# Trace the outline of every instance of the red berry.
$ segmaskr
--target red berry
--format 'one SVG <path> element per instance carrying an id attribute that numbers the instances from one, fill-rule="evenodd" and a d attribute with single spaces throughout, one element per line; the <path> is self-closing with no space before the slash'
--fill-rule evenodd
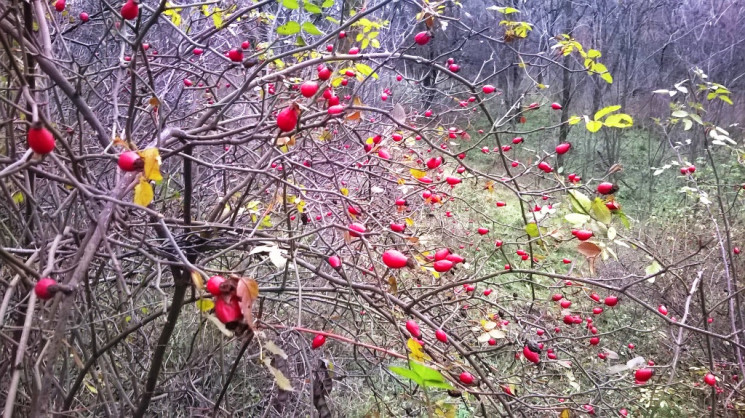
<path id="1" fill-rule="evenodd" d="M 735 255 L 739 255 L 741 252 L 740 248 L 738 247 L 734 247 L 733 252 Z"/>
<path id="2" fill-rule="evenodd" d="M 668 312 L 667 308 L 663 305 L 659 305 L 658 308 L 658 312 L 661 314 L 666 316 L 668 313 Z"/>
<path id="3" fill-rule="evenodd" d="M 436 329 L 435 335 L 437 340 L 444 343 L 447 343 L 448 339 L 447 334 L 443 331 L 439 329 L 437 331 Z"/>
<path id="4" fill-rule="evenodd" d="M 412 336 L 417 338 L 421 338 L 421 334 L 420 329 L 417 323 L 413 320 L 408 320 L 405 325 L 407 330 Z"/>
<path id="5" fill-rule="evenodd" d="M 221 297 L 218 298 L 215 303 L 215 316 L 223 323 L 229 323 L 239 321 L 242 317 L 240 305 L 237 297 L 232 296 L 229 302 L 227 302 Z"/>
<path id="6" fill-rule="evenodd" d="M 54 5 L 56 11 L 60 12 L 64 11 L 66 5 L 66 1 L 64 0 L 57 0 Z"/>
<path id="7" fill-rule="evenodd" d="M 577 239 L 581 241 L 585 241 L 589 239 L 593 236 L 593 232 L 590 230 L 573 230 L 572 232 L 575 237 L 577 237 Z"/>
<path id="8" fill-rule="evenodd" d="M 568 309 L 571 305 L 571 301 L 565 299 L 560 302 L 560 306 L 564 309 Z"/>
<path id="9" fill-rule="evenodd" d="M 496 89 L 493 85 L 485 85 L 482 87 L 482 91 L 487 94 L 489 94 L 493 93 Z"/>
<path id="10" fill-rule="evenodd" d="M 328 262 L 331 266 L 331 267 L 335 269 L 339 269 L 340 268 L 342 264 L 340 258 L 337 256 L 332 256 L 328 258 Z"/>
<path id="11" fill-rule="evenodd" d="M 89 21 L 89 17 L 88 13 L 84 12 L 81 12 L 79 15 L 80 20 L 84 23 Z"/>
<path id="12" fill-rule="evenodd" d="M 653 376 L 654 372 L 654 370 L 649 368 L 642 368 L 635 371 L 635 378 L 637 382 L 647 382 Z"/>
<path id="13" fill-rule="evenodd" d="M 448 260 L 441 260 L 433 263 L 434 270 L 438 272 L 446 272 L 450 270 L 453 266 L 453 262 Z"/>
<path id="14" fill-rule="evenodd" d="M 243 59 L 243 52 L 236 48 L 232 48 L 228 53 L 228 57 L 231 61 L 236 62 L 241 62 Z"/>
<path id="15" fill-rule="evenodd" d="M 561 110 L 562 108 L 562 106 L 558 103 L 552 103 L 551 106 L 552 109 L 557 110 Z"/>
<path id="16" fill-rule="evenodd" d="M 459 377 L 459 379 L 462 383 L 466 385 L 470 385 L 474 383 L 474 377 L 468 372 L 462 372 Z"/>
<path id="17" fill-rule="evenodd" d="M 311 345 L 312 349 L 317 349 L 324 345 L 326 341 L 326 337 L 323 335 L 320 334 L 316 335 L 312 341 Z"/>
<path id="18" fill-rule="evenodd" d="M 572 261 L 569 259 L 565 258 L 561 261 L 565 264 L 570 264 Z"/>
<path id="19" fill-rule="evenodd" d="M 208 279 L 206 286 L 207 291 L 214 296 L 220 296 L 222 293 L 220 289 L 220 285 L 226 281 L 224 277 L 220 276 L 213 276 Z"/>
<path id="20" fill-rule="evenodd" d="M 605 305 L 612 307 L 617 305 L 618 301 L 618 298 L 615 296 L 607 296 L 604 301 Z"/>
<path id="21" fill-rule="evenodd" d="M 349 232 L 350 236 L 355 237 L 359 237 L 367 231 L 365 226 L 359 223 L 352 223 L 349 227 L 351 231 Z"/>
<path id="22" fill-rule="evenodd" d="M 534 352 L 530 350 L 529 346 L 525 345 L 523 349 L 523 354 L 527 360 L 531 361 L 531 362 L 536 364 L 540 362 L 540 357 L 539 353 Z"/>
<path id="23" fill-rule="evenodd" d="M 483 291 L 483 295 L 485 296 L 489 296 L 493 291 L 493 289 L 486 289 Z"/>
<path id="24" fill-rule="evenodd" d="M 279 112 L 277 119 L 277 125 L 281 131 L 285 132 L 289 132 L 295 129 L 298 121 L 298 109 L 297 105 L 292 105 Z"/>
<path id="25" fill-rule="evenodd" d="M 27 137 L 29 148 L 38 154 L 47 154 L 54 150 L 55 146 L 55 139 L 52 133 L 44 127 L 36 126 L 32 126 L 28 131 Z"/>
<path id="26" fill-rule="evenodd" d="M 139 11 L 139 7 L 137 3 L 133 0 L 127 0 L 127 2 L 122 6 L 121 11 L 121 15 L 123 19 L 128 20 L 132 20 L 138 17 Z"/>
<path id="27" fill-rule="evenodd" d="M 485 235 L 489 233 L 489 229 L 482 227 L 481 227 L 477 230 L 480 235 Z"/>
<path id="28" fill-rule="evenodd" d="M 618 186 L 613 184 L 614 183 L 607 182 L 603 182 L 598 185 L 597 188 L 598 193 L 605 195 L 612 194 L 618 191 Z"/>
<path id="29" fill-rule="evenodd" d="M 141 170 L 144 166 L 144 162 L 141 158 L 137 152 L 131 151 L 127 151 L 119 155 L 118 161 L 118 165 L 120 169 L 126 172 Z"/>
<path id="30" fill-rule="evenodd" d="M 391 223 L 390 225 L 390 229 L 394 232 L 400 233 L 404 232 L 406 228 L 406 224 Z"/>
<path id="31" fill-rule="evenodd" d="M 388 250 L 382 254 L 382 258 L 383 262 L 387 267 L 395 269 L 406 267 L 408 263 L 408 258 L 402 253 L 396 250 Z"/>
<path id="32" fill-rule="evenodd" d="M 593 345 L 598 345 L 600 340 L 599 337 L 593 337 L 591 338 L 590 339 L 590 344 Z"/>
<path id="33" fill-rule="evenodd" d="M 301 93 L 304 97 L 309 98 L 315 95 L 317 92 L 319 88 L 318 83 L 317 83 L 313 81 L 306 81 L 300 86 Z"/>
<path id="34" fill-rule="evenodd" d="M 346 37 L 346 32 L 344 31 L 340 31 L 337 38 L 342 39 Z"/>
<path id="35" fill-rule="evenodd" d="M 51 298 L 55 295 L 52 286 L 56 286 L 57 282 L 53 279 L 49 278 L 41 278 L 36 284 L 34 289 L 35 293 L 38 298 L 46 300 Z"/>
<path id="36" fill-rule="evenodd" d="M 430 41 L 431 37 L 428 32 L 424 31 L 425 32 L 420 32 L 416 34 L 414 39 L 416 43 L 420 45 L 424 45 L 426 44 Z"/>
<path id="37" fill-rule="evenodd" d="M 332 74 L 330 69 L 324 66 L 318 70 L 318 78 L 321 80 L 328 80 L 331 76 Z"/>
<path id="38" fill-rule="evenodd" d="M 243 41 L 241 45 L 241 48 L 245 50 L 250 48 L 250 43 L 247 41 Z"/>
<path id="39" fill-rule="evenodd" d="M 543 171 L 547 173 L 549 173 L 553 171 L 553 168 L 547 162 L 543 161 L 542 161 L 538 164 L 538 168 Z"/>
<path id="40" fill-rule="evenodd" d="M 327 111 L 329 115 L 337 115 L 343 112 L 344 110 L 344 106 L 340 105 L 332 105 L 334 106 L 330 106 Z"/>
<path id="41" fill-rule="evenodd" d="M 716 384 L 716 376 L 711 373 L 707 373 L 704 377 L 704 381 L 707 385 L 711 386 L 715 386 Z"/>
<path id="42" fill-rule="evenodd" d="M 596 308 L 593 308 L 593 314 L 598 315 L 602 313 L 603 312 L 603 308 L 598 307 L 594 307 Z"/>
<path id="43" fill-rule="evenodd" d="M 562 143 L 556 146 L 555 151 L 556 149 L 556 153 L 560 155 L 563 154 L 567 153 L 570 149 L 571 148 L 571 144 L 567 142 L 568 143 Z"/>

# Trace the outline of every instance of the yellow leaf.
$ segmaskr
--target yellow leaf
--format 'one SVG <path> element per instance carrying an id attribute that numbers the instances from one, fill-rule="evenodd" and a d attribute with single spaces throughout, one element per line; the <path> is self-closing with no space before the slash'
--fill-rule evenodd
<path id="1" fill-rule="evenodd" d="M 282 390 L 291 392 L 294 391 L 290 381 L 284 375 L 281 371 L 275 368 L 271 364 L 271 358 L 264 358 L 264 364 L 270 372 L 274 377 L 278 387 Z"/>
<path id="2" fill-rule="evenodd" d="M 211 299 L 201 299 L 196 301 L 196 305 L 198 309 L 202 312 L 206 312 L 214 308 L 215 304 Z"/>
<path id="3" fill-rule="evenodd" d="M 587 130 L 593 133 L 597 132 L 603 125 L 603 123 L 598 121 L 591 120 L 587 120 L 589 121 L 586 121 L 586 126 Z"/>
<path id="4" fill-rule="evenodd" d="M 196 271 L 192 271 L 191 274 L 192 281 L 194 285 L 198 290 L 202 290 L 204 287 L 204 283 L 202 277 L 200 273 Z"/>
<path id="5" fill-rule="evenodd" d="M 406 218 L 405 221 L 405 222 L 408 227 L 412 227 L 414 225 L 414 221 L 410 218 Z"/>
<path id="6" fill-rule="evenodd" d="M 574 125 L 580 122 L 583 119 L 580 117 L 575 115 L 569 118 L 568 123 L 570 125 Z"/>
<path id="7" fill-rule="evenodd" d="M 134 193 L 134 203 L 144 207 L 147 207 L 152 201 L 154 197 L 154 192 L 152 187 L 148 181 L 144 177 L 140 177 L 140 182 L 135 186 Z"/>
<path id="8" fill-rule="evenodd" d="M 88 390 L 93 394 L 98 394 L 98 392 L 96 388 L 91 384 L 87 382 L 84 382 L 85 385 Z"/>
<path id="9" fill-rule="evenodd" d="M 416 179 L 420 179 L 426 176 L 426 171 L 424 171 L 412 168 L 410 171 L 411 175 Z"/>
<path id="10" fill-rule="evenodd" d="M 409 357 L 414 360 L 421 362 L 427 361 L 428 360 L 432 360 L 430 356 L 423 352 L 422 347 L 418 342 L 411 338 L 409 338 L 407 342 L 407 346 L 411 353 Z"/>
<path id="11" fill-rule="evenodd" d="M 569 409 L 565 409 L 560 413 L 559 418 L 569 418 L 571 417 L 571 413 Z"/>
<path id="12" fill-rule="evenodd" d="M 404 185 L 406 184 L 406 180 L 402 178 L 399 178 L 397 181 L 398 185 Z"/>
<path id="13" fill-rule="evenodd" d="M 162 180 L 163 178 L 160 172 L 161 158 L 159 154 L 159 150 L 156 148 L 148 148 L 141 151 L 138 151 L 138 153 L 144 162 L 144 168 L 143 172 L 146 179 L 155 181 L 157 182 Z"/>
<path id="14" fill-rule="evenodd" d="M 340 191 L 344 196 L 348 196 L 349 192 L 350 191 L 346 188 L 341 188 Z"/>
<path id="15" fill-rule="evenodd" d="M 17 204 L 20 204 L 24 202 L 24 195 L 22 192 L 18 191 L 14 193 L 13 192 L 12 198 L 13 202 Z"/>
<path id="16" fill-rule="evenodd" d="M 264 348 L 265 348 L 273 354 L 283 358 L 283 359 L 287 359 L 288 355 L 279 347 L 272 341 L 271 340 L 267 340 L 264 344 Z"/>
<path id="17" fill-rule="evenodd" d="M 159 106 L 160 103 L 157 97 L 151 97 L 148 102 L 152 107 L 156 107 Z"/>

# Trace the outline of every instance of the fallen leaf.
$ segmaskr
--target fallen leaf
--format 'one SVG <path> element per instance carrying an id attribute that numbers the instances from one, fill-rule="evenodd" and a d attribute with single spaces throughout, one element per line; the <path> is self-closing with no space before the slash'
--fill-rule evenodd
<path id="1" fill-rule="evenodd" d="M 239 299 L 239 304 L 247 325 L 253 329 L 253 323 L 252 306 L 254 302 L 258 297 L 259 293 L 258 284 L 255 280 L 247 278 L 238 278 L 238 283 L 236 289 L 236 294 Z"/>
<path id="2" fill-rule="evenodd" d="M 154 193 L 153 189 L 148 180 L 141 176 L 139 183 L 135 186 L 134 191 L 134 203 L 141 206 L 146 207 L 151 203 L 154 197 Z"/>

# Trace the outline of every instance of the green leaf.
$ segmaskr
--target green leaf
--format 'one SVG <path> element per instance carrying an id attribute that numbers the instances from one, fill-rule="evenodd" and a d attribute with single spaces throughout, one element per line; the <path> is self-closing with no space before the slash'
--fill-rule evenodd
<path id="1" fill-rule="evenodd" d="M 334 0 L 324 0 L 324 1 L 321 5 L 322 8 L 328 8 L 333 6 L 334 4 Z"/>
<path id="2" fill-rule="evenodd" d="M 313 23 L 309 22 L 304 22 L 302 25 L 302 30 L 311 35 L 323 35 L 323 31 L 322 33 Z"/>
<path id="3" fill-rule="evenodd" d="M 340 22 L 339 20 L 334 18 L 330 16 L 326 16 L 325 19 L 333 23 L 338 25 Z"/>
<path id="4" fill-rule="evenodd" d="M 586 122 L 586 126 L 587 130 L 593 133 L 597 132 L 603 125 L 603 123 L 598 121 L 588 121 Z"/>
<path id="5" fill-rule="evenodd" d="M 596 112 L 593 119 L 597 121 L 601 120 L 603 117 L 609 114 L 617 111 L 621 109 L 621 105 L 611 105 L 613 106 L 608 106 L 601 109 Z"/>
<path id="6" fill-rule="evenodd" d="M 587 215 L 579 213 L 570 213 L 566 215 L 565 214 L 565 219 L 571 224 L 578 227 L 590 221 L 591 218 Z"/>
<path id="7" fill-rule="evenodd" d="M 355 40 L 356 42 L 360 42 L 364 37 L 365 36 L 364 33 L 358 33 Z"/>
<path id="8" fill-rule="evenodd" d="M 322 13 L 322 9 L 318 6 L 314 4 L 307 1 L 304 1 L 303 5 L 304 9 L 310 13 L 315 14 L 320 14 Z"/>
<path id="9" fill-rule="evenodd" d="M 404 368 L 400 367 L 390 366 L 389 369 L 394 373 L 400 376 L 411 380 L 421 386 L 424 386 L 424 380 L 415 372 L 409 369 Z"/>
<path id="10" fill-rule="evenodd" d="M 525 226 L 525 230 L 526 232 L 529 236 L 534 238 L 539 236 L 539 229 L 536 223 L 530 223 Z"/>
<path id="11" fill-rule="evenodd" d="M 675 118 L 683 118 L 688 116 L 688 112 L 687 112 L 683 110 L 678 110 L 673 112 L 672 112 L 671 116 Z"/>
<path id="12" fill-rule="evenodd" d="M 730 105 L 733 105 L 733 103 L 729 97 L 724 95 L 722 95 L 718 96 L 719 99 Z"/>
<path id="13" fill-rule="evenodd" d="M 605 202 L 600 198 L 596 197 L 592 204 L 592 213 L 596 220 L 606 225 L 610 224 L 612 217 L 610 210 L 606 207 Z"/>
<path id="14" fill-rule="evenodd" d="M 279 26 L 276 30 L 277 33 L 281 35 L 291 35 L 296 34 L 300 32 L 300 24 L 294 21 L 290 21 L 283 25 Z"/>
<path id="15" fill-rule="evenodd" d="M 617 211 L 617 216 L 618 216 L 621 222 L 627 229 L 630 228 L 630 222 L 628 218 L 625 214 L 625 213 L 619 211 L 618 213 Z"/>
<path id="16" fill-rule="evenodd" d="M 587 57 L 591 59 L 600 58 L 602 55 L 603 54 L 599 51 L 594 49 L 591 49 L 587 51 Z"/>
<path id="17" fill-rule="evenodd" d="M 299 8 L 299 5 L 297 0 L 281 0 L 281 2 L 282 6 L 288 9 L 295 10 Z"/>
<path id="18" fill-rule="evenodd" d="M 582 193 L 576 190 L 570 190 L 569 192 L 572 205 L 577 213 L 589 214 L 591 210 L 592 205 L 592 201 L 588 197 Z"/>
<path id="19" fill-rule="evenodd" d="M 371 67 L 365 64 L 361 63 L 356 63 L 355 65 L 355 69 L 360 73 L 365 76 L 371 76 L 375 79 L 377 79 L 380 77 L 373 70 Z"/>
<path id="20" fill-rule="evenodd" d="M 409 361 L 409 365 L 412 370 L 427 383 L 431 382 L 434 383 L 442 383 L 446 381 L 440 372 L 430 367 L 424 365 L 415 361 Z"/>

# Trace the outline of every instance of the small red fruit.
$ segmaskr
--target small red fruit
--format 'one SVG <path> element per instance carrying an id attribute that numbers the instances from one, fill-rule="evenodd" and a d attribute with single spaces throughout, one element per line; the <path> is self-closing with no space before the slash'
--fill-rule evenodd
<path id="1" fill-rule="evenodd" d="M 450 270 L 453 266 L 453 262 L 446 259 L 447 260 L 442 260 L 434 262 L 433 265 L 435 271 L 440 272 L 446 272 Z"/>
<path id="2" fill-rule="evenodd" d="M 228 57 L 231 61 L 236 62 L 241 62 L 243 59 L 243 52 L 236 48 L 232 48 L 228 53 Z"/>
<path id="3" fill-rule="evenodd" d="M 390 226 L 390 228 L 393 232 L 402 233 L 404 232 L 406 228 L 406 224 L 391 223 Z"/>
<path id="4" fill-rule="evenodd" d="M 221 322 L 225 324 L 238 321 L 242 318 L 241 310 L 238 299 L 236 296 L 231 297 L 229 302 L 227 302 L 221 297 L 216 300 L 215 305 L 215 315 Z"/>
<path id="5" fill-rule="evenodd" d="M 55 139 L 52 133 L 44 127 L 34 124 L 28 131 L 27 137 L 29 148 L 38 154 L 47 154 L 54 150 L 55 146 Z"/>
<path id="6" fill-rule="evenodd" d="M 435 252 L 434 259 L 436 261 L 438 261 L 446 259 L 449 254 L 450 256 L 450 251 L 448 248 L 444 248 Z"/>
<path id="7" fill-rule="evenodd" d="M 716 376 L 711 373 L 707 373 L 704 377 L 704 381 L 707 385 L 711 386 L 715 386 L 716 384 Z"/>
<path id="8" fill-rule="evenodd" d="M 668 313 L 668 312 L 667 308 L 663 305 L 659 305 L 658 308 L 658 312 L 661 314 L 666 316 Z"/>
<path id="9" fill-rule="evenodd" d="M 531 361 L 531 362 L 536 364 L 540 362 L 540 357 L 539 353 L 533 352 L 526 344 L 523 349 L 523 354 L 527 360 Z"/>
<path id="10" fill-rule="evenodd" d="M 569 259 L 565 258 L 561 261 L 565 264 L 570 264 L 572 261 Z"/>
<path id="11" fill-rule="evenodd" d="M 323 335 L 319 334 L 314 337 L 314 338 L 311 345 L 312 349 L 316 349 L 324 345 L 326 341 L 326 337 Z"/>
<path id="12" fill-rule="evenodd" d="M 483 295 L 485 296 L 489 296 L 493 291 L 493 289 L 486 289 L 483 291 Z"/>
<path id="13" fill-rule="evenodd" d="M 571 301 L 565 299 L 560 302 L 560 306 L 564 309 L 568 309 L 571 305 L 572 304 Z"/>
<path id="14" fill-rule="evenodd" d="M 79 15 L 80 20 L 84 23 L 89 21 L 89 14 L 85 12 L 81 12 Z"/>
<path id="15" fill-rule="evenodd" d="M 442 330 L 438 329 L 437 331 L 436 329 L 435 335 L 437 340 L 444 343 L 447 343 L 448 339 L 447 334 Z"/>
<path id="16" fill-rule="evenodd" d="M 277 116 L 277 125 L 281 131 L 285 132 L 289 132 L 295 129 L 297 125 L 299 109 L 297 105 L 293 104 L 279 112 Z"/>
<path id="17" fill-rule="evenodd" d="M 421 338 L 421 332 L 419 327 L 417 323 L 413 320 L 408 320 L 405 325 L 405 326 L 407 330 L 412 336 L 417 338 Z"/>
<path id="18" fill-rule="evenodd" d="M 428 32 L 424 31 L 416 34 L 414 39 L 417 44 L 420 45 L 425 45 L 430 41 L 431 37 Z"/>
<path id="19" fill-rule="evenodd" d="M 633 350 L 635 347 L 636 346 L 632 343 L 629 343 L 628 346 L 629 349 Z"/>
<path id="20" fill-rule="evenodd" d="M 468 372 L 462 372 L 459 377 L 459 379 L 462 383 L 466 385 L 470 385 L 474 383 L 474 376 Z"/>
<path id="21" fill-rule="evenodd" d="M 122 6 L 121 11 L 121 15 L 123 19 L 128 20 L 132 20 L 138 17 L 139 11 L 139 7 L 137 3 L 133 0 L 127 0 L 127 2 Z"/>
<path id="22" fill-rule="evenodd" d="M 355 237 L 359 237 L 367 231 L 365 226 L 359 223 L 353 223 L 349 226 L 350 232 L 350 236 Z"/>
<path id="23" fill-rule="evenodd" d="M 647 382 L 653 376 L 654 372 L 654 370 L 649 368 L 642 368 L 635 371 L 635 380 L 642 383 Z"/>
<path id="24" fill-rule="evenodd" d="M 478 227 L 478 233 L 481 235 L 485 235 L 489 233 L 489 229 L 488 229 L 484 227 L 480 227 L 479 229 Z"/>
<path id="25" fill-rule="evenodd" d="M 64 0 L 57 0 L 54 5 L 56 11 L 60 12 L 64 11 L 66 5 L 66 1 Z"/>
<path id="26" fill-rule="evenodd" d="M 603 308 L 598 307 L 594 307 L 596 308 L 593 308 L 593 314 L 598 315 L 602 313 L 603 312 Z"/>
<path id="27" fill-rule="evenodd" d="M 558 293 L 553 295 L 552 296 L 552 300 L 555 301 L 561 301 L 559 300 L 563 299 L 563 295 Z"/>
<path id="28" fill-rule="evenodd" d="M 738 247 L 734 247 L 733 252 L 735 255 L 739 255 L 741 252 L 740 248 Z"/>
<path id="29" fill-rule="evenodd" d="M 612 183 L 608 182 L 602 182 L 604 183 L 600 183 L 597 187 L 597 192 L 604 195 L 612 194 L 617 192 L 619 188 L 618 186 Z"/>
<path id="30" fill-rule="evenodd" d="M 227 280 L 221 276 L 213 276 L 208 279 L 206 286 L 207 291 L 214 296 L 220 296 L 222 293 L 219 286 Z"/>
<path id="31" fill-rule="evenodd" d="M 300 86 L 301 93 L 304 97 L 309 98 L 315 95 L 317 92 L 319 88 L 318 83 L 317 83 L 313 81 L 306 81 Z"/>
<path id="32" fill-rule="evenodd" d="M 604 301 L 605 305 L 612 307 L 617 305 L 618 301 L 618 298 L 615 296 L 607 296 Z"/>
<path id="33" fill-rule="evenodd" d="M 318 69 L 318 78 L 321 80 L 328 80 L 331 76 L 332 74 L 330 69 L 325 66 Z"/>
<path id="34" fill-rule="evenodd" d="M 562 106 L 558 103 L 552 103 L 551 106 L 552 109 L 555 110 L 561 110 L 562 108 Z"/>
<path id="35" fill-rule="evenodd" d="M 340 268 L 342 264 L 340 258 L 337 256 L 331 256 L 328 258 L 328 262 L 331 266 L 331 267 L 335 269 L 339 269 Z"/>
<path id="36" fill-rule="evenodd" d="M 335 105 L 328 108 L 328 114 L 333 115 L 337 115 L 343 112 L 344 110 L 344 106 L 340 105 Z"/>
<path id="37" fill-rule="evenodd" d="M 570 150 L 571 146 L 571 144 L 567 142 L 568 143 L 562 143 L 558 145 L 557 145 L 555 149 L 557 154 L 561 155 L 566 153 Z"/>
<path id="38" fill-rule="evenodd" d="M 131 151 L 127 151 L 119 155 L 118 161 L 118 165 L 121 170 L 127 172 L 137 171 L 144 168 L 144 162 L 141 158 L 137 152 Z"/>
<path id="39" fill-rule="evenodd" d="M 593 236 L 593 232 L 590 230 L 573 230 L 572 232 L 575 237 L 579 240 L 581 241 L 585 241 L 589 239 Z"/>
<path id="40" fill-rule="evenodd" d="M 538 168 L 546 173 L 549 173 L 553 171 L 553 168 L 547 162 L 543 161 L 542 161 L 538 164 Z"/>
<path id="41" fill-rule="evenodd" d="M 600 340 L 599 337 L 592 337 L 589 342 L 590 342 L 591 345 L 598 345 Z"/>
<path id="42" fill-rule="evenodd" d="M 601 301 L 600 300 L 600 296 L 595 293 L 592 293 L 590 296 L 590 298 L 597 302 Z"/>
<path id="43" fill-rule="evenodd" d="M 382 258 L 383 262 L 387 267 L 395 269 L 406 267 L 408 262 L 408 258 L 402 253 L 396 250 L 388 250 L 382 254 Z"/>
<path id="44" fill-rule="evenodd" d="M 53 287 L 56 287 L 57 283 L 54 279 L 48 278 L 41 278 L 36 284 L 34 288 L 35 293 L 38 298 L 45 300 L 49 299 L 53 297 L 55 292 Z"/>

